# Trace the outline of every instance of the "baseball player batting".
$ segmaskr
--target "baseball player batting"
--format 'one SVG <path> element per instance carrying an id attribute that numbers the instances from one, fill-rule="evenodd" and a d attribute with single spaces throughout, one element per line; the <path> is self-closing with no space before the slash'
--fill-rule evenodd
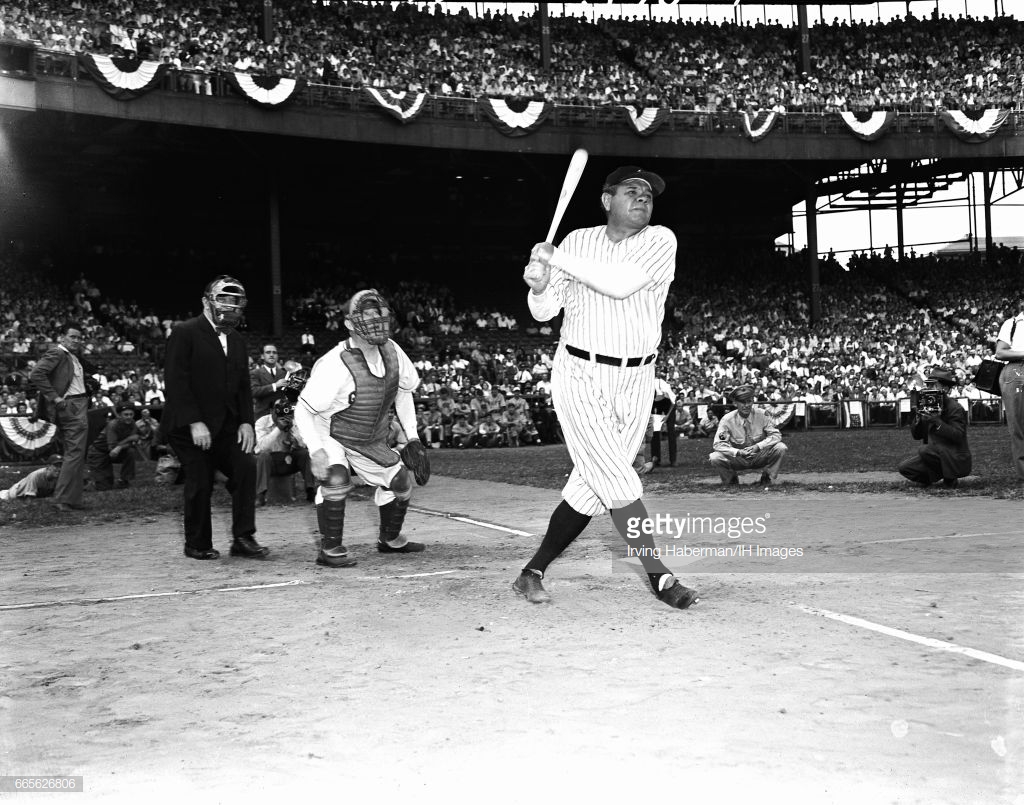
<path id="1" fill-rule="evenodd" d="M 538 551 L 513 584 L 514 590 L 535 604 L 551 600 L 541 583 L 547 568 L 587 526 L 592 518 L 608 509 L 619 533 L 626 539 L 626 524 L 633 518 L 648 519 L 641 482 L 632 465 L 647 428 L 654 391 L 654 371 L 667 293 L 675 272 L 676 236 L 666 227 L 649 225 L 654 199 L 666 186 L 660 176 L 631 165 L 614 170 L 605 180 L 600 199 L 608 217 L 605 225 L 571 231 L 557 249 L 550 243 L 535 244 L 524 273 L 530 310 L 536 320 L 544 322 L 565 310 L 552 375 L 552 397 L 574 467 Z M 626 542 L 641 558 L 656 597 L 673 608 L 684 609 L 699 600 L 696 592 L 680 584 L 658 558 L 652 534 L 643 534 Z"/>
<path id="2" fill-rule="evenodd" d="M 412 493 L 413 479 L 424 485 L 429 478 L 429 463 L 422 444 L 416 437 L 416 419 L 413 393 L 419 384 L 419 376 L 406 353 L 390 338 L 392 315 L 387 303 L 374 288 L 356 293 L 349 302 L 344 322 L 351 336 L 321 357 L 315 364 L 295 406 L 295 423 L 308 447 L 312 473 L 321 483 L 316 502 L 322 540 L 316 562 L 331 568 L 355 566 L 343 542 L 346 499 L 353 488 L 352 470 L 376 489 L 375 501 L 380 513 L 380 529 L 376 548 L 383 553 L 410 553 L 424 551 L 424 544 L 408 540 L 400 534 Z M 414 437 L 399 452 L 387 445 L 392 404 L 403 429 Z"/>

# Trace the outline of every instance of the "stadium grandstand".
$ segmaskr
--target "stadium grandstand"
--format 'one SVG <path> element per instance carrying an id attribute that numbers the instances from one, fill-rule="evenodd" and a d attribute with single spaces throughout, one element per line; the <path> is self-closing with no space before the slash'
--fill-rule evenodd
<path id="1" fill-rule="evenodd" d="M 248 332 L 255 355 L 260 341 L 274 339 L 290 357 L 310 363 L 306 334 L 324 351 L 338 338 L 341 304 L 353 290 L 373 284 L 396 295 L 404 344 L 444 382 L 507 385 L 513 372 L 542 366 L 558 333 L 529 319 L 520 280 L 523 256 L 548 225 L 569 152 L 583 144 L 593 157 L 560 231 L 593 222 L 599 178 L 615 165 L 633 161 L 656 168 L 670 183 L 657 215 L 680 236 L 680 257 L 661 366 L 681 394 L 702 405 L 716 403 L 731 384 L 753 381 L 767 400 L 825 402 L 855 399 L 898 406 L 908 383 L 938 358 L 954 365 L 966 383 L 990 345 L 1022 267 L 1020 250 L 982 242 L 947 262 L 900 240 L 889 250 L 857 250 L 844 271 L 814 239 L 814 214 L 807 219 L 808 249 L 779 255 L 774 242 L 794 230 L 793 205 L 827 199 L 901 212 L 976 171 L 986 178 L 980 209 L 990 209 L 998 175 L 1013 194 L 1024 180 L 1024 23 L 994 5 L 992 18 L 939 14 L 938 3 L 913 0 L 887 21 L 825 20 L 818 6 L 779 4 L 779 20 L 750 20 L 733 4 L 733 19 L 659 19 L 639 13 L 589 18 L 570 4 L 506 4 L 509 10 L 474 14 L 461 4 L 285 3 L 211 11 L 181 1 L 158 5 L 0 4 L 0 201 L 3 227 L 0 352 L 10 414 L 32 406 L 19 381 L 67 313 L 86 319 L 92 351 L 103 358 L 106 394 L 158 399 L 163 338 L 173 322 L 195 312 L 204 280 L 224 270 L 245 278 L 249 291 Z M 998 406 L 982 399 L 977 419 L 998 419 Z M 966 274 L 986 277 L 965 294 L 959 284 Z M 457 373 L 452 361 L 472 356 L 469 368 Z M 876 421 L 899 422 L 890 409 Z"/>

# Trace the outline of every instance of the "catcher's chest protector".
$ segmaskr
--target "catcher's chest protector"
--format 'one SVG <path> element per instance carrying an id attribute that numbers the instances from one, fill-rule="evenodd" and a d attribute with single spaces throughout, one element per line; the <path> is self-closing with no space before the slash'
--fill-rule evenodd
<path id="1" fill-rule="evenodd" d="M 387 446 L 386 441 L 389 427 L 388 414 L 396 398 L 399 384 L 398 358 L 395 347 L 390 341 L 380 346 L 380 351 L 384 361 L 385 373 L 383 378 L 376 377 L 370 371 L 362 351 L 358 349 L 345 349 L 340 354 L 341 359 L 352 375 L 355 385 L 349 407 L 331 416 L 331 436 L 348 449 L 353 450 L 383 466 L 391 466 L 399 462 L 399 456 Z"/>

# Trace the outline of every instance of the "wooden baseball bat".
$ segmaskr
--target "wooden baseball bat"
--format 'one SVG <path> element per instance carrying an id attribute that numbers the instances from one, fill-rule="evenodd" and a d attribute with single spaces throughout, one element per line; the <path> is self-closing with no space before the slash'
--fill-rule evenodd
<path id="1" fill-rule="evenodd" d="M 552 243 L 557 230 L 588 161 L 588 152 L 582 148 L 578 148 L 573 154 L 563 182 L 554 214 L 545 242 Z"/>

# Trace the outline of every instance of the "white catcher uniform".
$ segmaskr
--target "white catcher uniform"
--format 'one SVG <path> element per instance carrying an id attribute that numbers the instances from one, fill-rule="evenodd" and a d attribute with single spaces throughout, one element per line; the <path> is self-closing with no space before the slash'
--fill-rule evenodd
<path id="1" fill-rule="evenodd" d="M 389 488 L 394 477 L 404 466 L 400 460 L 392 466 L 383 466 L 357 452 L 348 450 L 329 434 L 332 415 L 347 408 L 355 388 L 354 378 L 340 357 L 342 351 L 350 348 L 347 340 L 340 343 L 316 361 L 295 408 L 295 423 L 311 455 L 319 449 L 324 449 L 331 464 L 347 465 L 365 481 L 376 487 L 375 504 L 381 507 L 394 499 L 395 495 Z M 412 395 L 420 383 L 419 374 L 406 353 L 396 342 L 389 341 L 395 348 L 398 360 L 398 392 L 394 403 L 399 422 L 407 434 L 416 434 L 415 408 Z M 368 370 L 377 377 L 384 377 L 385 369 L 383 358 L 379 355 L 376 362 L 368 361 Z M 322 502 L 321 493 L 318 489 L 316 503 Z"/>
<path id="2" fill-rule="evenodd" d="M 609 239 L 604 225 L 576 230 L 568 234 L 552 257 L 550 283 L 543 294 L 528 293 L 528 304 L 536 321 L 548 321 L 564 308 L 561 336 L 552 371 L 552 398 L 574 468 L 561 496 L 580 514 L 595 516 L 611 508 L 619 508 L 642 497 L 642 484 L 632 465 L 648 424 L 654 391 L 655 365 L 668 289 L 674 277 L 677 242 L 674 233 L 665 226 L 651 225 L 616 243 Z M 621 300 L 596 292 L 556 266 L 568 259 L 583 267 L 586 263 L 627 264 L 640 267 L 650 280 L 644 287 Z M 578 350 L 587 353 L 583 358 L 573 354 Z"/>

